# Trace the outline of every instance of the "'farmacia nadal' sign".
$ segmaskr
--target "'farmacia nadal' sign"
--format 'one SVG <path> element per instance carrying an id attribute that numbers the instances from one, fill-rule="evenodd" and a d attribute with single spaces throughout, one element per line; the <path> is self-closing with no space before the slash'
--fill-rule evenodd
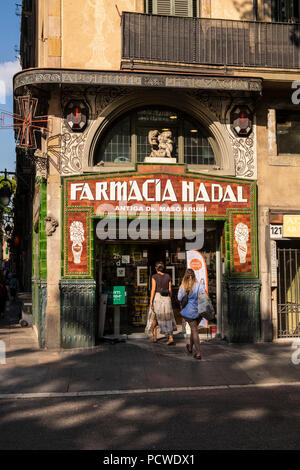
<path id="1" fill-rule="evenodd" d="M 147 207 L 155 206 L 156 210 L 162 212 L 166 211 L 179 206 L 184 210 L 189 210 L 188 205 L 204 205 L 204 213 L 219 214 L 225 214 L 228 208 L 248 208 L 251 204 L 250 188 L 248 184 L 190 178 L 184 179 L 180 176 L 172 176 L 162 175 L 158 177 L 147 177 L 143 176 L 125 177 L 115 179 L 111 178 L 91 179 L 85 178 L 68 181 L 67 190 L 68 206 L 75 207 L 92 206 L 97 214 L 99 205 L 108 204 L 115 212 L 127 210 L 145 211 Z"/>

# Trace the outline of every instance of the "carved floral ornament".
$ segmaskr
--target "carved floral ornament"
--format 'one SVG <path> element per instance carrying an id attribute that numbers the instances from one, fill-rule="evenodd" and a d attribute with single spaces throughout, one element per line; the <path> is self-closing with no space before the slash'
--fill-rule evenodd
<path id="1" fill-rule="evenodd" d="M 256 177 L 255 142 L 255 125 L 251 130 L 252 132 L 246 137 L 237 137 L 233 131 L 230 121 L 230 111 L 237 107 L 237 102 L 233 103 L 229 110 L 229 97 L 224 95 L 210 97 L 208 93 L 202 94 L 196 91 L 187 93 L 201 103 L 203 110 L 208 109 L 210 113 L 215 115 L 217 121 L 224 129 L 231 143 L 231 150 L 235 162 L 236 176 L 250 178 Z M 73 131 L 65 119 L 62 122 L 62 133 L 55 136 L 49 136 L 48 140 L 47 151 L 42 154 L 43 158 L 36 158 L 36 162 L 44 178 L 47 171 L 47 163 L 53 164 L 60 173 L 66 175 L 81 172 L 84 164 L 83 160 L 88 133 L 88 123 L 86 118 L 79 134 Z M 87 108 L 91 110 L 92 123 L 99 115 L 103 109 L 123 95 L 131 93 L 132 89 L 123 87 L 116 88 L 110 87 L 104 87 L 100 95 L 89 95 L 89 104 L 84 96 L 84 100 L 79 94 L 69 96 L 69 100 L 66 104 L 82 102 L 86 104 Z M 151 146 L 151 152 L 150 157 L 171 157 L 174 141 L 171 131 L 160 132 L 154 129 L 148 133 L 148 140 Z M 52 141 L 60 139 L 60 144 L 53 149 Z M 74 112 L 67 115 L 72 114 L 75 120 L 80 118 L 76 114 L 76 108 Z M 88 113 L 84 116 L 88 117 Z M 35 157 L 39 157 L 36 153 Z"/>

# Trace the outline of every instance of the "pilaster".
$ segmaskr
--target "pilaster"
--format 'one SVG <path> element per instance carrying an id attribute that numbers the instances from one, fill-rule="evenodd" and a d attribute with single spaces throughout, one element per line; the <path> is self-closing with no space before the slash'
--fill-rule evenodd
<path id="1" fill-rule="evenodd" d="M 95 346 L 96 317 L 95 310 L 95 304 L 96 282 L 92 279 L 61 279 L 60 284 L 61 312 L 61 348 L 80 348 Z"/>
<path id="2" fill-rule="evenodd" d="M 261 284 L 259 280 L 255 279 L 230 279 L 223 282 L 222 288 L 223 292 L 223 336 L 230 342 L 259 342 L 261 337 L 260 330 L 260 305 L 259 301 Z"/>

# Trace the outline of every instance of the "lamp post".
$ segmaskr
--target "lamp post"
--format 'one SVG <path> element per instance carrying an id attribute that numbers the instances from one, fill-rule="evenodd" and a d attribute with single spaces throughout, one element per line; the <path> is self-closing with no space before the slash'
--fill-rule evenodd
<path id="1" fill-rule="evenodd" d="M 5 168 L 4 174 L 4 178 L 0 179 L 0 184 L 4 183 L 0 189 L 0 202 L 5 208 L 9 205 L 11 197 L 13 193 L 13 187 L 11 181 L 6 176 L 11 174 L 14 175 L 16 174 L 13 172 L 8 172 Z"/>

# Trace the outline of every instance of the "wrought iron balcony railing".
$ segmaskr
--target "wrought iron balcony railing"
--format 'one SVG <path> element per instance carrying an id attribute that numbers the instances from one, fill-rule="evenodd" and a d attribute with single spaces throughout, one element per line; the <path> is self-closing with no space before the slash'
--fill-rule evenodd
<path id="1" fill-rule="evenodd" d="M 201 65 L 234 66 L 246 67 L 295 69 L 300 68 L 300 24 L 279 23 L 191 18 L 152 15 L 124 12 L 122 18 L 122 59 L 153 61 Z"/>

